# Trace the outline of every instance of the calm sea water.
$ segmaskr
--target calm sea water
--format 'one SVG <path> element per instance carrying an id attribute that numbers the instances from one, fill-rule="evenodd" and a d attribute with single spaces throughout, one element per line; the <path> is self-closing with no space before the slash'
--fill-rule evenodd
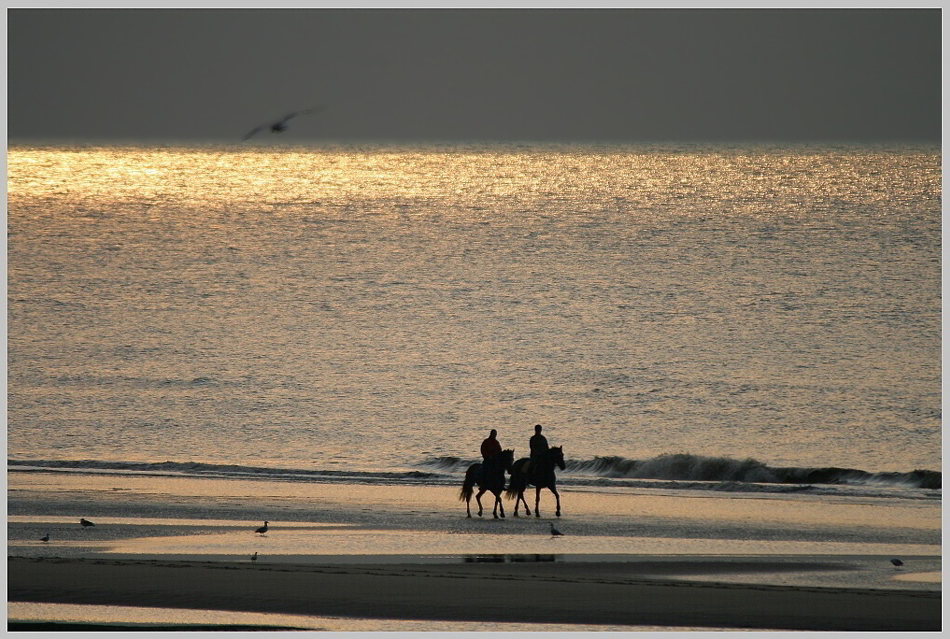
<path id="1" fill-rule="evenodd" d="M 700 480 L 742 483 L 855 480 L 933 487 L 941 467 L 941 173 L 939 149 L 928 147 L 559 147 L 525 146 L 258 148 L 236 147 L 12 147 L 8 154 L 8 461 L 21 468 L 73 467 L 97 470 L 376 478 L 458 477 L 491 427 L 521 457 L 537 422 L 569 458 L 565 481 Z"/>

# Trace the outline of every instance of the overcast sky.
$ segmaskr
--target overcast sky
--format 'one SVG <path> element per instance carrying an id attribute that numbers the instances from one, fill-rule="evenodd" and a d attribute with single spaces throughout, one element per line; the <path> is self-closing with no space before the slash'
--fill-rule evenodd
<path id="1" fill-rule="evenodd" d="M 353 9 L 71 10 L 12 9 L 8 11 L 8 136 L 11 141 L 44 139 L 158 141 L 237 141 L 252 127 L 285 112 L 322 104 L 324 112 L 299 118 L 279 139 L 283 142 L 346 141 L 764 141 L 941 140 L 941 18 L 939 10 L 699 10 L 553 10 Z"/>

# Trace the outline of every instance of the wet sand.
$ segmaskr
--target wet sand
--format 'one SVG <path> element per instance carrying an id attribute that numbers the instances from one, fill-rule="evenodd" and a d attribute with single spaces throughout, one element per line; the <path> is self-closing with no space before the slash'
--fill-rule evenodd
<path id="1" fill-rule="evenodd" d="M 842 630 L 940 630 L 940 502 L 902 499 L 768 498 L 692 492 L 675 493 L 563 489 L 565 515 L 556 522 L 566 535 L 553 540 L 548 529 L 553 517 L 466 518 L 455 486 L 337 484 L 29 473 L 11 473 L 8 494 L 8 601 L 278 614 L 319 619 L 380 620 L 384 630 L 417 620 L 433 629 L 452 623 L 495 624 L 503 630 L 530 623 L 580 627 Z M 271 522 L 267 536 L 253 534 L 264 519 Z M 52 614 L 27 617 L 42 622 L 66 619 Z M 92 518 L 97 526 L 84 529 L 78 517 Z M 902 557 L 906 565 L 895 569 L 889 558 Z M 98 618 L 118 626 L 119 615 Z"/>
<path id="2" fill-rule="evenodd" d="M 8 601 L 140 606 L 374 618 L 591 624 L 681 626 L 830 631 L 835 630 L 895 631 L 942 629 L 940 592 L 875 589 L 798 587 L 674 579 L 676 575 L 724 571 L 724 561 L 685 557 L 681 559 L 637 566 L 620 562 L 411 564 L 262 564 L 243 562 L 153 559 L 98 559 L 8 558 Z M 801 557 L 799 569 L 806 570 L 828 561 L 828 557 Z M 777 567 L 765 563 L 735 569 L 771 571 Z"/>

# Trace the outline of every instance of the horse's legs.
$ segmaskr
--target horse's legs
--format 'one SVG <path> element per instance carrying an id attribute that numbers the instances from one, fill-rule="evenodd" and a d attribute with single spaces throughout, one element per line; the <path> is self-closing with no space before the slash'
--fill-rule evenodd
<path id="1" fill-rule="evenodd" d="M 561 516 L 561 510 L 560 505 L 559 494 L 555 486 L 551 486 L 550 489 L 554 495 L 556 499 L 556 516 L 559 517 Z"/>
<path id="2" fill-rule="evenodd" d="M 531 515 L 531 511 L 528 503 L 524 497 L 524 492 L 523 490 L 518 493 L 518 500 L 524 503 L 525 510 L 527 515 L 529 516 Z M 517 513 L 517 509 L 518 501 L 516 501 L 516 515 Z"/>
<path id="3" fill-rule="evenodd" d="M 479 507 L 478 514 L 480 518 L 483 514 L 483 508 L 482 503 L 480 497 L 487 491 L 481 487 L 475 496 Z"/>
<path id="4" fill-rule="evenodd" d="M 537 485 L 536 489 L 536 493 L 535 516 L 540 518 L 540 510 L 539 505 L 540 499 L 541 487 Z"/>
<path id="5" fill-rule="evenodd" d="M 501 510 L 500 511 L 500 517 L 505 518 L 503 503 L 500 492 L 495 494 L 495 509 L 492 514 L 497 518 L 499 516 L 495 514 L 495 510 Z"/>
<path id="6" fill-rule="evenodd" d="M 465 481 L 462 489 L 461 494 L 465 501 L 466 502 L 467 518 L 471 518 L 470 502 L 472 493 L 471 489 L 472 487 L 469 482 L 470 478 L 469 476 L 471 472 L 470 470 L 466 474 Z"/>

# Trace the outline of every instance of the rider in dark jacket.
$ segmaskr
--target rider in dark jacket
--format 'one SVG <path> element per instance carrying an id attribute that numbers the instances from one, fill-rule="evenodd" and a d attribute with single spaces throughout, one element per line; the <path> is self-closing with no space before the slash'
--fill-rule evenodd
<path id="1" fill-rule="evenodd" d="M 487 462 L 498 455 L 503 451 L 499 441 L 497 439 L 497 431 L 492 429 L 488 437 L 482 442 L 480 450 L 484 461 Z"/>
<path id="2" fill-rule="evenodd" d="M 502 449 L 500 442 L 497 439 L 497 430 L 491 429 L 489 436 L 482 442 L 480 450 L 483 457 L 482 470 L 482 477 L 484 478 L 486 472 L 494 468 L 498 462 Z"/>
<path id="3" fill-rule="evenodd" d="M 535 434 L 529 439 L 530 459 L 528 470 L 530 472 L 538 467 L 539 463 L 545 454 L 549 449 L 548 443 L 545 437 L 541 433 L 543 427 L 539 424 L 535 426 Z"/>

